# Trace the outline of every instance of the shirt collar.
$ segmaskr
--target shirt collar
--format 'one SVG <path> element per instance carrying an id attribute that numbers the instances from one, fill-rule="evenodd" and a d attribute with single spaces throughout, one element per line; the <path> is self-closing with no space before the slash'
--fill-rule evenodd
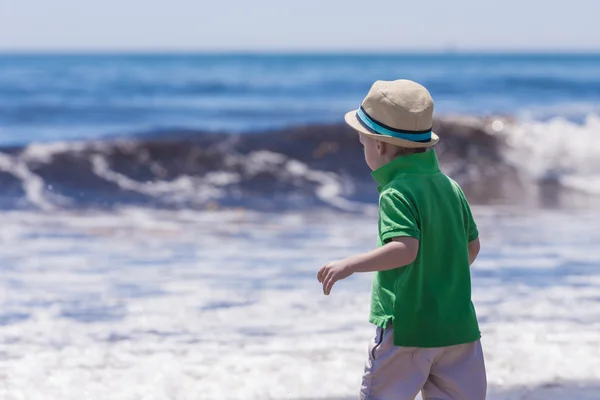
<path id="1" fill-rule="evenodd" d="M 435 173 L 440 171 L 438 160 L 435 151 L 432 149 L 423 153 L 419 153 L 406 156 L 400 156 L 381 167 L 373 171 L 372 175 L 375 181 L 380 185 L 379 190 L 380 190 L 394 180 L 402 175 L 409 174 L 426 174 Z"/>

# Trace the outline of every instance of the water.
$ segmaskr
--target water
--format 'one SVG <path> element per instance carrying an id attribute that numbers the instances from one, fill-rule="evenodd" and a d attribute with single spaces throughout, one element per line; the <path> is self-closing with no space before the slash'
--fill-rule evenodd
<path id="1" fill-rule="evenodd" d="M 355 399 L 373 328 L 367 321 L 371 275 L 359 274 L 337 283 L 329 297 L 324 297 L 315 271 L 327 261 L 372 248 L 375 241 L 375 214 L 284 213 L 160 211 L 130 207 L 113 213 L 3 213 L 0 229 L 2 275 L 0 281 L 2 308 L 0 315 L 0 398 L 8 400 L 158 399 Z M 535 399 L 598 399 L 600 375 L 600 290 L 599 213 L 522 212 L 511 210 L 475 208 L 484 250 L 473 267 L 474 301 L 481 325 L 492 400 Z"/>
<path id="2" fill-rule="evenodd" d="M 248 132 L 301 124 L 341 122 L 344 112 L 357 107 L 374 80 L 406 78 L 417 80 L 429 88 L 436 102 L 436 109 L 440 115 L 449 114 L 475 115 L 504 114 L 527 120 L 542 121 L 559 116 L 580 123 L 600 110 L 600 55 L 541 54 L 537 55 L 476 54 L 364 55 L 167 55 L 151 54 L 147 55 L 0 55 L 0 145 L 25 144 L 34 141 L 57 141 L 67 139 L 88 139 L 109 136 L 128 136 L 141 132 L 181 128 L 199 130 Z"/>
<path id="3" fill-rule="evenodd" d="M 339 126 L 250 136 L 265 129 L 341 121 L 344 112 L 357 106 L 374 79 L 412 78 L 429 87 L 443 120 L 439 132 L 447 146 L 439 148 L 444 170 L 484 201 L 473 210 L 482 236 L 482 253 L 472 268 L 474 299 L 481 325 L 492 400 L 598 400 L 600 391 L 600 243 L 598 201 L 577 212 L 572 209 L 573 199 L 596 199 L 600 191 L 600 55 L 403 55 L 0 55 L 0 333 L 0 400 L 350 399 L 356 396 L 372 328 L 367 322 L 371 275 L 357 275 L 337 284 L 331 297 L 324 297 L 314 274 L 323 263 L 373 248 L 376 242 L 375 187 L 364 167 L 356 137 Z M 202 135 L 198 131 L 242 132 L 242 138 Z M 492 200 L 506 194 L 520 201 L 507 208 Z M 144 137 L 138 134 L 158 131 L 162 134 Z"/>

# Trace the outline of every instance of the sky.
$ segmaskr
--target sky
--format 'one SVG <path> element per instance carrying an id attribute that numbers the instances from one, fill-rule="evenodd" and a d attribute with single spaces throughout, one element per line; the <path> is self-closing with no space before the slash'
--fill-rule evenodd
<path id="1" fill-rule="evenodd" d="M 325 51 L 378 51 L 483 50 L 600 51 L 600 0 L 416 0 L 410 1 L 346 0 L 93 0 L 0 0 L 0 51 Z"/>

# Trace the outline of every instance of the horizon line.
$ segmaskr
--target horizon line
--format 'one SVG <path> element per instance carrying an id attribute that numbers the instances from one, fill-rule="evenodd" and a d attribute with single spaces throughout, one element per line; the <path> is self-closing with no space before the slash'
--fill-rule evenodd
<path id="1" fill-rule="evenodd" d="M 349 49 L 343 48 L 314 49 L 306 48 L 302 49 L 284 48 L 255 49 L 229 48 L 218 49 L 214 48 L 158 48 L 154 49 L 146 48 L 67 48 L 13 48 L 0 46 L 0 55 L 436 55 L 445 54 L 468 55 L 600 55 L 600 48 L 595 49 L 539 48 L 466 48 L 447 47 L 418 49 L 414 48 Z"/>
<path id="2" fill-rule="evenodd" d="M 187 49 L 183 50 L 165 49 L 158 49 L 154 50 L 146 49 L 38 49 L 0 49 L 0 55 L 7 56 L 26 56 L 30 55 L 35 56 L 39 55 L 50 56 L 75 56 L 80 55 L 84 56 L 121 55 L 137 55 L 141 56 L 148 55 L 203 55 L 210 56 L 214 55 L 231 56 L 300 56 L 304 55 L 327 56 L 364 56 L 368 55 L 379 56 L 404 55 L 517 55 L 523 56 L 532 55 L 542 56 L 547 55 L 600 55 L 600 49 L 579 50 L 565 49 L 483 49 L 446 50 L 440 49 L 423 50 L 401 49 L 369 50 L 285 50 L 274 49 L 264 50 L 240 50 L 221 50 Z"/>

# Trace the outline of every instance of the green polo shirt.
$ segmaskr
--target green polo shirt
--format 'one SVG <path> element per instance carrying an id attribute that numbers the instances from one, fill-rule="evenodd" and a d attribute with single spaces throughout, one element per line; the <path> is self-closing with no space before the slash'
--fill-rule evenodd
<path id="1" fill-rule="evenodd" d="M 370 322 L 384 328 L 391 319 L 394 329 L 394 344 L 399 346 L 422 347 L 441 347 L 469 343 L 481 337 L 471 295 L 471 282 L 467 243 L 478 237 L 478 232 L 467 201 L 459 185 L 441 172 L 435 151 L 430 150 L 424 153 L 399 157 L 373 172 L 373 177 L 379 184 L 380 199 L 379 230 L 379 246 L 383 245 L 395 237 L 413 237 L 419 240 L 419 250 L 415 261 L 409 265 L 386 271 L 376 272 L 373 283 Z"/>

